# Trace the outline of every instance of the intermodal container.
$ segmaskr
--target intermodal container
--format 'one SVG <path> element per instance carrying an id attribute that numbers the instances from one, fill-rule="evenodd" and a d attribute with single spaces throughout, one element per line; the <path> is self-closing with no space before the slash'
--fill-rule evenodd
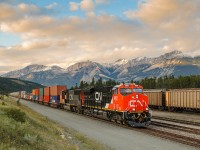
<path id="1" fill-rule="evenodd" d="M 35 89 L 35 95 L 39 96 L 39 89 Z"/>
<path id="2" fill-rule="evenodd" d="M 51 94 L 49 95 L 54 96 L 60 95 L 61 91 L 65 90 L 68 88 L 64 85 L 55 85 L 57 86 L 51 86 L 50 88 L 50 92 Z"/>
<path id="3" fill-rule="evenodd" d="M 35 93 L 36 89 L 33 89 L 32 91 L 32 95 L 36 95 L 36 91 Z"/>
<path id="4" fill-rule="evenodd" d="M 34 95 L 32 95 L 32 100 L 36 100 L 36 96 Z"/>
<path id="5" fill-rule="evenodd" d="M 50 87 L 45 87 L 44 90 L 44 101 L 45 103 L 49 103 L 50 99 Z"/>
<path id="6" fill-rule="evenodd" d="M 39 90 L 39 101 L 43 101 L 44 94 L 44 90 L 45 89 L 41 88 Z"/>
<path id="7" fill-rule="evenodd" d="M 20 91 L 21 96 L 20 94 L 21 98 L 25 99 L 23 98 L 25 98 L 26 91 Z"/>
<path id="8" fill-rule="evenodd" d="M 35 89 L 35 100 L 37 100 L 38 102 L 39 98 L 39 89 Z"/>
<path id="9" fill-rule="evenodd" d="M 31 100 L 31 94 L 28 94 L 28 100 Z"/>
<path id="10" fill-rule="evenodd" d="M 58 96 L 50 96 L 50 102 L 58 105 L 60 104 L 60 95 L 56 95 Z"/>

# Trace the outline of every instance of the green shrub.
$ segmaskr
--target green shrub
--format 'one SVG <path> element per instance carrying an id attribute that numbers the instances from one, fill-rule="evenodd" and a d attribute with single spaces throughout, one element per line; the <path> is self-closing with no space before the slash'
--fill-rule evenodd
<path id="1" fill-rule="evenodd" d="M 6 113 L 8 117 L 13 118 L 15 121 L 23 123 L 26 121 L 26 114 L 19 109 L 13 108 L 9 108 L 11 109 L 8 109 Z"/>

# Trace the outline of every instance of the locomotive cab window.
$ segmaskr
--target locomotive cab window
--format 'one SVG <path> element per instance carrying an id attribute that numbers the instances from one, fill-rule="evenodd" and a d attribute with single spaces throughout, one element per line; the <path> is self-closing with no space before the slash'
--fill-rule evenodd
<path id="1" fill-rule="evenodd" d="M 133 92 L 138 93 L 143 93 L 143 89 L 139 88 L 135 88 L 134 87 Z"/>
<path id="2" fill-rule="evenodd" d="M 125 95 L 132 94 L 133 92 L 131 88 L 121 88 L 120 90 L 120 94 Z"/>
<path id="3" fill-rule="evenodd" d="M 118 88 L 113 88 L 112 90 L 112 94 L 118 94 Z"/>

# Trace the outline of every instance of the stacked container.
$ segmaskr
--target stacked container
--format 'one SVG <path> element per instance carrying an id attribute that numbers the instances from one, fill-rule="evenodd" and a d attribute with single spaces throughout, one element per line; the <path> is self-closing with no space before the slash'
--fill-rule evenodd
<path id="1" fill-rule="evenodd" d="M 30 97 L 31 102 L 33 99 L 33 94 L 31 92 Z"/>
<path id="2" fill-rule="evenodd" d="M 32 100 L 33 100 L 36 101 L 34 100 L 38 101 L 39 99 L 39 89 L 33 89 L 32 92 L 32 96 L 33 94 Z"/>
<path id="3" fill-rule="evenodd" d="M 51 104 L 54 104 L 58 106 L 60 103 L 60 95 L 61 91 L 65 90 L 68 88 L 64 85 L 58 85 L 54 86 L 51 86 L 50 91 L 51 94 L 50 101 Z"/>
<path id="4" fill-rule="evenodd" d="M 45 89 L 41 88 L 39 90 L 39 101 L 42 102 L 44 97 L 44 90 Z"/>
<path id="5" fill-rule="evenodd" d="M 50 87 L 45 87 L 44 90 L 44 95 L 43 102 L 48 104 L 50 100 Z"/>
<path id="6" fill-rule="evenodd" d="M 39 89 L 35 89 L 36 96 L 35 100 L 38 101 L 39 99 Z"/>
<path id="7" fill-rule="evenodd" d="M 31 94 L 29 92 L 28 97 L 28 98 L 26 99 L 31 100 Z"/>
<path id="8" fill-rule="evenodd" d="M 32 100 L 35 100 L 36 98 L 36 89 L 33 89 L 32 92 Z"/>
<path id="9" fill-rule="evenodd" d="M 26 91 L 20 91 L 20 98 L 25 99 Z"/>

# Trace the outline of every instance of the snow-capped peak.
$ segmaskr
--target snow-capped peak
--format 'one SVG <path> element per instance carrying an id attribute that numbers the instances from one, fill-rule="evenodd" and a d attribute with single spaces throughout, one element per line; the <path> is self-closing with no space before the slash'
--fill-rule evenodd
<path id="1" fill-rule="evenodd" d="M 129 61 L 126 59 L 119 59 L 113 63 L 115 64 L 113 65 L 122 65 L 127 63 Z"/>
<path id="2" fill-rule="evenodd" d="M 172 51 L 163 55 L 160 56 L 160 58 L 165 59 L 171 59 L 176 58 L 180 58 L 184 57 L 184 55 L 181 51 L 175 50 L 173 51 Z"/>

